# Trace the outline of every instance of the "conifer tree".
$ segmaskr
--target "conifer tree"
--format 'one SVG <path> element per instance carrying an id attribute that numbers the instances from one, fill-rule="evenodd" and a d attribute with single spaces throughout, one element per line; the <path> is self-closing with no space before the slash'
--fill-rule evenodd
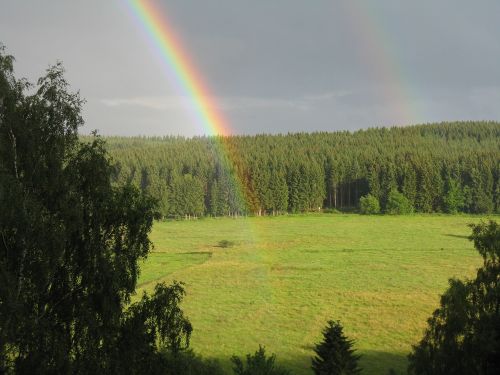
<path id="1" fill-rule="evenodd" d="M 221 137 L 197 137 L 189 139 L 180 137 L 148 138 L 107 138 L 107 146 L 117 165 L 113 183 L 131 183 L 156 197 L 170 213 L 178 209 L 168 205 L 177 198 L 163 195 L 177 194 L 171 188 L 177 176 L 192 175 L 203 187 L 203 212 L 213 215 L 233 215 L 248 211 L 254 214 L 278 212 L 303 212 L 317 209 L 324 206 L 341 210 L 351 210 L 358 202 L 360 197 L 369 194 L 377 197 L 384 208 L 390 191 L 398 189 L 418 212 L 431 212 L 450 211 L 449 202 L 444 200 L 450 191 L 449 178 L 455 179 L 464 196 L 465 203 L 458 211 L 480 213 L 498 211 L 500 206 L 499 170 L 500 156 L 500 122 L 462 122 L 413 126 L 404 128 L 372 129 L 352 133 L 346 132 L 326 133 Z M 228 152 L 220 154 L 220 142 Z"/>
<path id="2" fill-rule="evenodd" d="M 360 356 L 355 354 L 353 347 L 354 342 L 346 337 L 343 332 L 343 328 L 339 321 L 329 321 L 326 327 L 323 331 L 323 341 L 315 346 L 314 350 L 316 354 L 312 359 L 312 369 L 316 375 L 346 375 L 359 374 L 361 370 L 358 365 Z"/>
<path id="3" fill-rule="evenodd" d="M 456 179 L 450 177 L 446 184 L 446 193 L 443 199 L 444 207 L 446 212 L 454 214 L 458 212 L 463 208 L 465 201 L 464 195 L 459 183 Z"/>
<path id="4" fill-rule="evenodd" d="M 276 359 L 276 355 L 267 356 L 265 352 L 265 348 L 259 345 L 259 350 L 253 355 L 247 354 L 245 362 L 237 356 L 232 356 L 231 361 L 233 364 L 233 370 L 235 375 L 290 375 L 289 371 L 275 364 Z"/>

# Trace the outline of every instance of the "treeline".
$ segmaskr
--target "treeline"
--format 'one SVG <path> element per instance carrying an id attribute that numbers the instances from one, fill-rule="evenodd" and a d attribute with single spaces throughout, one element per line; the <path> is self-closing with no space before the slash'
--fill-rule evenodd
<path id="1" fill-rule="evenodd" d="M 165 217 L 181 217 L 249 215 L 269 215 L 333 209 L 351 211 L 358 209 L 360 198 L 369 194 L 377 199 L 383 212 L 386 210 L 390 193 L 398 192 L 406 198 L 415 212 L 448 212 L 487 213 L 500 211 L 500 122 L 457 122 L 389 128 L 376 128 L 354 132 L 308 133 L 277 135 L 184 138 L 180 137 L 106 137 L 107 147 L 116 164 L 115 183 L 131 182 L 158 199 L 161 214 Z"/>

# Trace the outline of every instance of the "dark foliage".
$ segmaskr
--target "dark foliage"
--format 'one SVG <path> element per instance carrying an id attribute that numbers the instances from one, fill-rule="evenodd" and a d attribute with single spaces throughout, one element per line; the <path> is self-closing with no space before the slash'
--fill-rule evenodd
<path id="1" fill-rule="evenodd" d="M 120 327 L 113 347 L 109 369 L 111 373 L 163 374 L 167 371 L 172 371 L 171 365 L 179 365 L 171 358 L 188 358 L 181 352 L 189 347 L 189 341 L 192 330 L 191 324 L 185 317 L 179 305 L 185 292 L 181 284 L 174 282 L 170 287 L 163 284 L 157 284 L 152 297 L 145 293 L 140 301 L 131 305 L 123 314 Z"/>
<path id="2" fill-rule="evenodd" d="M 230 359 L 233 363 L 233 370 L 236 375 L 290 375 L 289 371 L 280 367 L 275 364 L 276 357 L 273 353 L 270 357 L 266 356 L 264 347 L 259 346 L 259 350 L 253 355 L 247 354 L 245 364 L 238 356 L 234 356 Z"/>
<path id="3" fill-rule="evenodd" d="M 162 353 L 163 357 L 165 361 L 167 370 L 164 373 L 164 375 L 226 375 L 218 361 L 209 359 L 205 359 L 189 350 L 175 353 L 168 351 Z"/>
<path id="4" fill-rule="evenodd" d="M 312 360 L 312 369 L 316 375 L 342 375 L 359 374 L 362 370 L 357 366 L 360 356 L 355 354 L 353 347 L 353 341 L 348 339 L 344 334 L 340 322 L 329 321 L 326 327 L 323 331 L 323 341 L 315 346 L 314 350 L 316 354 Z"/>
<path id="5" fill-rule="evenodd" d="M 229 248 L 234 246 L 234 242 L 229 240 L 222 240 L 218 242 L 218 247 L 225 248 Z"/>
<path id="6" fill-rule="evenodd" d="M 476 279 L 466 281 L 450 280 L 450 287 L 441 298 L 441 307 L 436 310 L 428 321 L 428 327 L 423 338 L 418 345 L 414 346 L 413 351 L 409 357 L 410 364 L 409 369 L 410 374 L 442 375 L 464 374 L 479 375 L 491 375 L 500 373 L 500 264 L 499 260 L 500 250 L 500 226 L 495 222 L 472 225 L 472 232 L 471 239 L 484 260 L 484 264 L 477 272 Z"/>
<path id="7" fill-rule="evenodd" d="M 111 181 L 113 169 L 101 139 L 93 136 L 88 143 L 80 143 L 77 132 L 83 121 L 81 115 L 82 100 L 77 94 L 69 93 L 61 65 L 54 66 L 33 86 L 13 76 L 13 58 L 4 54 L 4 48 L 0 46 L 0 373 L 39 374 L 161 373 L 164 361 L 159 352 L 161 347 L 176 353 L 187 345 L 191 327 L 178 307 L 184 289 L 177 283 L 169 287 L 159 285 L 152 296 L 144 296 L 141 301 L 126 309 L 135 290 L 138 276 L 138 261 L 146 257 L 150 249 L 149 233 L 155 216 L 154 201 L 132 185 L 114 186 Z"/>

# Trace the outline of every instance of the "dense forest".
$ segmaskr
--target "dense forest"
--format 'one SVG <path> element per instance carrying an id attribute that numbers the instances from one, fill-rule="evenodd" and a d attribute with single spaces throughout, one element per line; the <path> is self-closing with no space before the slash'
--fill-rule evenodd
<path id="1" fill-rule="evenodd" d="M 388 201 L 395 191 L 415 212 L 449 212 L 487 213 L 500 211 L 500 122 L 457 122 L 387 128 L 376 128 L 354 132 L 306 133 L 271 135 L 185 138 L 181 137 L 106 137 L 107 145 L 116 166 L 114 177 L 116 183 L 131 182 L 157 199 L 162 217 L 181 217 L 249 215 L 271 215 L 289 212 L 293 213 L 329 209 L 352 211 L 358 209 L 360 198 L 368 194 L 375 199 L 383 212 L 389 212 Z"/>

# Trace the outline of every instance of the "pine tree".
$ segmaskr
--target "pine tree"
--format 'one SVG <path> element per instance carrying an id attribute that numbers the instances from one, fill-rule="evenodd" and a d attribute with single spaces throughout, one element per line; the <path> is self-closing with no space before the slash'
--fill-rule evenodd
<path id="1" fill-rule="evenodd" d="M 259 349 L 254 355 L 246 354 L 246 363 L 237 356 L 232 356 L 231 361 L 233 364 L 233 370 L 235 375 L 290 375 L 289 371 L 277 365 L 276 364 L 276 357 L 273 353 L 271 356 L 267 356 L 265 352 L 265 348 L 259 345 Z"/>
<path id="2" fill-rule="evenodd" d="M 490 194 L 486 191 L 485 186 L 486 185 L 483 179 L 483 176 L 477 168 L 472 168 L 471 173 L 471 200 L 470 211 L 473 213 L 489 213 L 493 211 L 493 202 Z"/>
<path id="3" fill-rule="evenodd" d="M 449 213 L 455 214 L 464 207 L 465 201 L 464 194 L 462 190 L 459 182 L 455 179 L 450 177 L 447 181 L 446 186 L 446 193 L 443 199 L 444 207 L 445 211 Z"/>
<path id="4" fill-rule="evenodd" d="M 354 342 L 345 336 L 340 322 L 329 321 L 326 327 L 323 331 L 323 341 L 315 346 L 314 350 L 316 354 L 312 359 L 312 369 L 316 375 L 345 375 L 358 374 L 362 371 L 358 366 L 358 361 L 361 357 L 355 354 L 355 350 L 352 348 Z"/>
<path id="5" fill-rule="evenodd" d="M 398 189 L 408 199 L 417 212 L 455 211 L 444 198 L 450 192 L 449 177 L 456 179 L 464 195 L 464 206 L 457 210 L 478 213 L 500 211 L 499 164 L 500 123 L 486 122 L 464 122 L 435 124 L 402 128 L 374 129 L 356 132 L 221 137 L 197 137 L 189 139 L 181 137 L 132 138 L 114 137 L 107 139 L 107 147 L 116 162 L 116 170 L 113 176 L 113 184 L 131 183 L 160 200 L 160 211 L 179 216 L 175 211 L 186 211 L 180 203 L 171 208 L 169 204 L 183 194 L 171 189 L 176 176 L 191 175 L 203 185 L 204 214 L 231 215 L 250 212 L 256 215 L 284 212 L 300 212 L 316 210 L 324 205 L 341 210 L 351 210 L 361 197 L 369 193 L 379 199 L 381 206 L 385 208 L 390 191 Z M 227 149 L 227 153 L 220 153 L 220 145 Z"/>
<path id="6" fill-rule="evenodd" d="M 403 167 L 402 176 L 401 191 L 404 196 L 408 198 L 412 205 L 416 205 L 415 204 L 417 193 L 417 179 L 416 172 L 414 166 L 406 163 Z"/>

